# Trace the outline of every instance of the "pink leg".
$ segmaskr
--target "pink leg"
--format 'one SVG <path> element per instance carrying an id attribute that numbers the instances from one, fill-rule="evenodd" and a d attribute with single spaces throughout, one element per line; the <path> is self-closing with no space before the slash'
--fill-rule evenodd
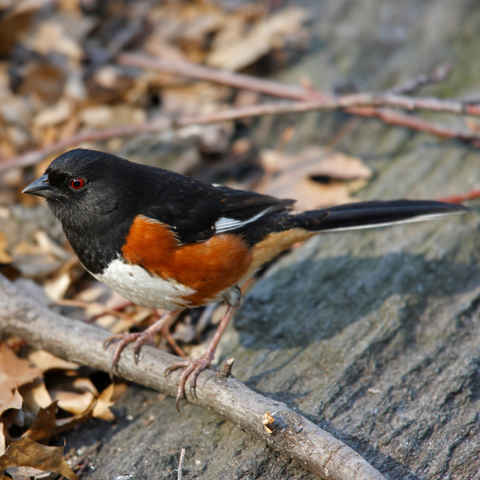
<path id="1" fill-rule="evenodd" d="M 238 303 L 237 307 L 229 306 L 225 314 L 218 327 L 213 339 L 204 355 L 198 359 L 194 360 L 185 360 L 187 361 L 177 363 L 165 370 L 165 376 L 168 376 L 171 372 L 180 368 L 185 368 L 180 377 L 179 382 L 179 386 L 177 391 L 176 404 L 177 411 L 180 412 L 180 401 L 186 398 L 185 391 L 186 382 L 189 381 L 191 394 L 195 395 L 196 380 L 199 374 L 205 369 L 210 367 L 211 362 L 213 359 L 219 342 L 224 332 L 235 312 L 240 305 Z"/>
<path id="2" fill-rule="evenodd" d="M 130 301 L 128 301 L 124 303 L 115 308 L 106 310 L 98 314 L 94 315 L 93 316 L 83 320 L 86 323 L 91 323 L 93 322 L 100 317 L 101 317 L 107 314 L 114 314 L 117 312 L 119 312 L 129 306 L 134 305 L 134 303 Z"/>
<path id="3" fill-rule="evenodd" d="M 177 317 L 184 309 L 177 309 L 163 316 L 143 332 L 112 334 L 104 343 L 104 349 L 107 349 L 112 342 L 116 340 L 120 340 L 118 343 L 110 365 L 110 375 L 113 379 L 113 369 L 117 366 L 121 353 L 126 345 L 127 345 L 135 340 L 135 351 L 134 355 L 135 363 L 138 363 L 140 347 L 145 344 L 155 347 L 154 336 L 155 334 L 165 327 L 169 327 Z"/>

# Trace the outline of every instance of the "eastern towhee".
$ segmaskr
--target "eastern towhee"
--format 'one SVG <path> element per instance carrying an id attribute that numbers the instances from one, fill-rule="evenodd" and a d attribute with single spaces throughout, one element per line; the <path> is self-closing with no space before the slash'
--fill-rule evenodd
<path id="1" fill-rule="evenodd" d="M 266 262 L 293 244 L 323 232 L 357 229 L 424 220 L 465 211 L 466 207 L 439 202 L 402 200 L 362 202 L 300 213 L 289 210 L 295 200 L 281 199 L 218 185 L 210 185 L 167 170 L 133 163 L 110 154 L 91 150 L 75 149 L 60 156 L 51 163 L 43 176 L 26 187 L 23 192 L 44 197 L 55 215 L 61 222 L 66 235 L 81 262 L 93 276 L 136 304 L 148 307 L 166 309 L 172 311 L 142 333 L 117 334 L 108 340 L 120 340 L 112 360 L 112 368 L 116 365 L 123 347 L 134 340 L 136 353 L 143 343 L 153 344 L 153 335 L 170 322 L 185 308 L 202 306 L 212 302 L 226 301 L 228 308 L 207 351 L 201 358 L 177 363 L 165 373 L 184 367 L 178 387 L 177 404 L 184 398 L 186 380 L 194 390 L 197 375 L 211 364 L 219 341 L 241 300 L 240 286 Z"/>

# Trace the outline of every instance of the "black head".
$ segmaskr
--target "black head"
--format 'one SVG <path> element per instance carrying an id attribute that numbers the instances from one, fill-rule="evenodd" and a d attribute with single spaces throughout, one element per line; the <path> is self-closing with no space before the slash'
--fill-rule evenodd
<path id="1" fill-rule="evenodd" d="M 44 197 L 55 215 L 62 223 L 64 230 L 74 249 L 84 265 L 92 272 L 99 271 L 102 263 L 110 257 L 115 257 L 123 242 L 133 218 L 137 215 L 143 192 L 147 190 L 144 184 L 152 175 L 144 175 L 144 170 L 152 168 L 133 163 L 110 154 L 91 150 L 75 149 L 64 154 L 55 159 L 46 170 L 44 175 L 25 188 L 23 192 Z"/>
<path id="2" fill-rule="evenodd" d="M 123 203 L 128 205 L 130 210 L 135 204 L 135 195 L 131 194 L 130 182 L 135 182 L 131 172 L 138 166 L 116 156 L 101 152 L 91 150 L 75 149 L 56 158 L 46 170 L 44 175 L 25 188 L 23 193 L 31 194 L 45 197 L 51 209 L 64 225 L 74 224 L 79 226 L 86 222 L 90 227 L 103 216 L 109 216 Z"/>

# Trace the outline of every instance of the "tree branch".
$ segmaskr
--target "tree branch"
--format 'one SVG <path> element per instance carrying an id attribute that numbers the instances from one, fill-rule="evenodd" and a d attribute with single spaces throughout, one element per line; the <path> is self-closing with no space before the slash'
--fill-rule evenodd
<path id="1" fill-rule="evenodd" d="M 190 402 L 223 417 L 276 450 L 294 459 L 307 469 L 320 477 L 335 480 L 386 480 L 383 476 L 352 449 L 302 416 L 292 411 L 284 404 L 255 393 L 235 378 L 218 375 L 206 369 L 197 379 L 197 398 L 189 398 Z M 44 349 L 61 358 L 108 372 L 112 351 L 104 352 L 102 345 L 108 334 L 100 329 L 88 324 L 63 317 L 40 306 L 28 298 L 24 298 L 10 282 L 0 275 L 0 332 L 17 335 L 36 347 Z M 118 366 L 119 376 L 172 396 L 176 396 L 178 374 L 173 373 L 166 379 L 162 372 L 179 359 L 165 352 L 143 346 L 140 364 L 136 365 L 133 359 L 133 347 L 127 347 L 122 354 Z"/>
<path id="2" fill-rule="evenodd" d="M 361 111 L 361 115 L 369 117 L 376 117 L 390 124 L 430 133 L 443 138 L 457 139 L 471 143 L 475 146 L 480 146 L 480 133 L 467 130 L 457 129 L 387 109 L 378 109 L 374 107 L 386 104 L 412 110 L 424 110 L 462 114 L 467 112 L 471 114 L 480 115 L 480 107 L 453 101 L 446 102 L 433 98 L 415 99 L 389 94 L 379 94 L 363 93 L 351 95 L 299 102 L 285 102 L 267 103 L 239 108 L 220 111 L 203 115 L 178 117 L 175 122 L 176 127 L 184 127 L 196 124 L 203 124 L 216 123 L 254 117 L 292 113 L 302 113 L 312 111 L 329 111 L 343 109 L 351 113 Z M 33 165 L 52 154 L 86 141 L 103 140 L 116 136 L 121 136 L 149 132 L 159 132 L 171 127 L 171 122 L 166 119 L 162 119 L 135 125 L 130 125 L 80 133 L 44 147 L 17 156 L 7 161 L 0 163 L 0 173 L 9 169 Z"/>
<path id="3" fill-rule="evenodd" d="M 328 101 L 334 99 L 333 95 L 323 92 L 256 78 L 252 76 L 219 70 L 184 61 L 168 60 L 136 53 L 122 53 L 115 58 L 119 65 L 159 71 L 181 75 L 190 78 L 208 81 L 241 89 L 249 90 L 268 95 L 299 101 Z M 368 106 L 343 106 L 345 112 L 360 116 L 377 118 L 388 124 L 424 131 L 445 138 L 455 138 L 465 141 L 479 142 L 479 136 L 467 130 L 459 130 L 440 124 L 431 122 L 385 108 L 376 108 L 379 104 Z M 405 96 L 403 102 L 407 109 L 423 109 L 426 105 L 422 100 L 433 100 L 444 103 L 445 105 L 429 103 L 436 109 L 443 108 L 450 113 L 478 115 L 480 111 L 479 107 L 466 101 L 443 101 L 435 99 L 414 99 Z M 420 76 L 409 82 L 393 88 L 387 94 L 409 93 L 424 84 L 440 82 L 446 79 L 450 71 L 450 65 L 440 65 L 428 76 Z M 418 100 L 417 106 L 412 108 L 412 104 L 407 100 Z M 392 106 L 399 107 L 397 100 L 393 99 Z M 380 105 L 389 106 L 388 102 Z"/>

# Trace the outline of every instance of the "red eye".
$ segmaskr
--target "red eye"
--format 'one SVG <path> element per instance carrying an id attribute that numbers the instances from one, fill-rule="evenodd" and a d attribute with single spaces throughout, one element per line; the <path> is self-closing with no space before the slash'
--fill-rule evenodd
<path id="1" fill-rule="evenodd" d="M 79 190 L 80 189 L 84 186 L 85 182 L 82 178 L 75 178 L 70 181 L 70 187 L 75 190 Z"/>

